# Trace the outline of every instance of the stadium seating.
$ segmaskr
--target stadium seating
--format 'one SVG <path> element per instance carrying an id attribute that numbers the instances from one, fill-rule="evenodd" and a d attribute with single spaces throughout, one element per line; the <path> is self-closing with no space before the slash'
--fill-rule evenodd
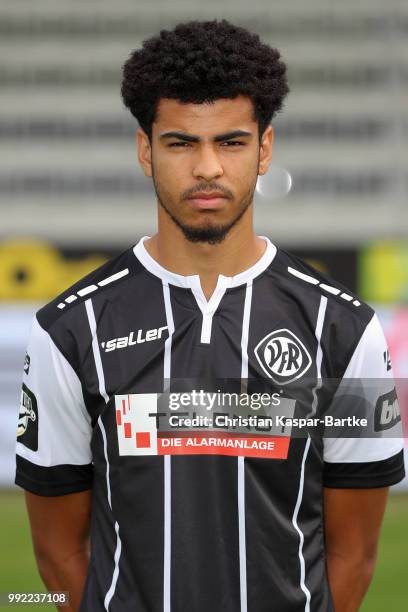
<path id="1" fill-rule="evenodd" d="M 408 174 L 404 160 L 408 159 L 408 4 L 400 0 L 346 0 L 342 3 L 261 0 L 223 4 L 210 0 L 205 3 L 178 0 L 172 3 L 123 0 L 107 1 L 2 0 L 0 11 L 2 104 L 0 110 L 0 215 L 0 237 L 23 232 L 55 240 L 60 244 L 102 243 L 124 244 L 153 229 L 155 218 L 152 189 L 138 169 L 134 145 L 134 121 L 122 106 L 119 91 L 121 67 L 129 52 L 151 33 L 190 18 L 208 19 L 225 17 L 255 30 L 267 41 L 280 48 L 288 64 L 291 90 L 284 112 L 274 122 L 276 129 L 275 164 L 286 167 L 293 176 L 293 190 L 284 202 L 259 201 L 256 210 L 256 227 L 286 243 L 350 245 L 385 234 L 398 238 L 405 232 L 401 219 L 407 217 Z"/>

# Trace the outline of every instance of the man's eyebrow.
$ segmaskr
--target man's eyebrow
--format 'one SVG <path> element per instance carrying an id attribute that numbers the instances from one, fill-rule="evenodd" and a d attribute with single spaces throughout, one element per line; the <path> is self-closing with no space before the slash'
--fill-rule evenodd
<path id="1" fill-rule="evenodd" d="M 187 134 L 182 132 L 175 131 L 171 131 L 160 134 L 160 139 L 176 138 L 177 139 L 188 142 L 193 142 L 195 143 L 200 142 L 201 138 L 197 136 Z M 252 136 L 251 132 L 240 130 L 235 130 L 230 132 L 218 135 L 213 138 L 214 142 L 218 142 L 231 140 L 238 137 L 245 137 Z"/>
<path id="2" fill-rule="evenodd" d="M 230 132 L 216 136 L 214 139 L 215 142 L 226 141 L 239 137 L 243 137 L 252 136 L 251 132 L 247 132 L 242 130 L 235 130 Z"/>
<path id="3" fill-rule="evenodd" d="M 188 142 L 199 142 L 200 138 L 196 136 L 190 135 L 181 132 L 173 131 L 169 131 L 171 132 L 167 132 L 160 134 L 160 139 L 175 138 Z"/>

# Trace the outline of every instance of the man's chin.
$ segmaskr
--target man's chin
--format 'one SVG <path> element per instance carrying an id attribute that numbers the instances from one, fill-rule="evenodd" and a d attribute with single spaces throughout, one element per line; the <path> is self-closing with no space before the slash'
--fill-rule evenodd
<path id="1" fill-rule="evenodd" d="M 220 224 L 208 219 L 208 217 L 204 220 L 201 216 L 201 222 L 198 220 L 197 224 L 191 224 L 182 222 L 179 218 L 172 214 L 170 210 L 163 204 L 162 200 L 158 196 L 158 202 L 177 226 L 181 229 L 185 238 L 191 242 L 196 243 L 219 244 L 224 240 L 233 226 L 239 221 L 249 206 L 252 200 L 248 199 L 247 205 L 243 207 L 240 213 L 233 219 L 226 223 Z"/>
<path id="2" fill-rule="evenodd" d="M 220 243 L 224 240 L 232 226 L 233 225 L 221 226 L 204 226 L 200 227 L 187 225 L 183 224 L 179 224 L 179 226 L 187 240 L 194 243 L 201 243 L 216 244 Z"/>

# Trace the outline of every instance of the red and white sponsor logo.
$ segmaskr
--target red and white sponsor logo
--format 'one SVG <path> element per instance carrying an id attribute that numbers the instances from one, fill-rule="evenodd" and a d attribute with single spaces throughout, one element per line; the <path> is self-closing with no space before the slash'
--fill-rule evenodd
<path id="1" fill-rule="evenodd" d="M 190 454 L 194 455 L 201 454 L 214 454 L 232 456 L 242 456 L 262 458 L 287 459 L 290 437 L 276 437 L 256 435 L 233 434 L 226 432 L 212 432 L 198 432 L 170 435 L 159 434 L 158 441 L 158 454 Z"/>
<path id="2" fill-rule="evenodd" d="M 157 455 L 157 435 L 156 420 L 153 415 L 157 412 L 157 394 L 131 394 L 129 395 L 119 395 L 115 397 L 116 415 L 116 419 L 118 435 L 119 455 Z"/>
<path id="3" fill-rule="evenodd" d="M 190 455 L 209 454 L 277 459 L 287 459 L 290 437 L 270 436 L 264 434 L 248 433 L 243 434 L 224 430 L 203 430 L 179 429 L 170 432 L 158 431 L 157 426 L 157 394 L 131 394 L 129 395 L 119 395 L 115 398 L 117 430 L 118 434 L 119 454 L 139 456 L 146 455 Z"/>

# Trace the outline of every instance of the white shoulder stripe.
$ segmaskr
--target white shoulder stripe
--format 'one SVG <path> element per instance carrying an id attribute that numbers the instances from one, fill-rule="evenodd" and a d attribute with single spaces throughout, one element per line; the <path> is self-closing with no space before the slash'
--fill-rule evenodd
<path id="1" fill-rule="evenodd" d="M 106 278 L 99 282 L 98 283 L 99 286 L 102 287 L 115 281 L 125 276 L 129 273 L 129 269 L 124 269 Z"/>
<path id="2" fill-rule="evenodd" d="M 76 295 L 72 295 L 67 298 L 66 298 L 65 302 L 69 304 L 78 299 Z"/>
<path id="3" fill-rule="evenodd" d="M 65 302 L 61 302 L 56 306 L 60 309 L 64 309 L 67 304 L 70 304 L 78 299 L 78 296 L 83 297 L 98 290 L 101 287 L 103 287 L 129 274 L 129 270 L 130 269 L 126 268 L 98 282 L 97 285 L 90 285 L 79 290 L 78 290 L 77 294 L 73 294 L 67 297 L 64 301 Z"/>
<path id="4" fill-rule="evenodd" d="M 90 285 L 78 291 L 78 295 L 81 297 L 83 297 L 97 290 L 99 288 L 95 285 Z"/>
<path id="5" fill-rule="evenodd" d="M 290 267 L 288 267 L 288 271 L 293 275 L 307 282 L 316 285 L 320 284 L 318 280 L 312 277 L 301 272 Z"/>
<path id="6" fill-rule="evenodd" d="M 334 295 L 338 295 L 340 292 L 340 290 L 336 288 L 323 283 L 319 284 L 319 287 L 330 293 Z"/>
<path id="7" fill-rule="evenodd" d="M 346 301 L 351 302 L 352 300 L 352 304 L 357 307 L 361 305 L 361 302 L 355 299 L 351 295 L 344 293 L 340 293 L 340 289 L 324 283 L 320 283 L 319 280 L 314 278 L 288 266 L 288 272 L 304 281 L 314 285 L 333 295 L 337 295 Z"/>

